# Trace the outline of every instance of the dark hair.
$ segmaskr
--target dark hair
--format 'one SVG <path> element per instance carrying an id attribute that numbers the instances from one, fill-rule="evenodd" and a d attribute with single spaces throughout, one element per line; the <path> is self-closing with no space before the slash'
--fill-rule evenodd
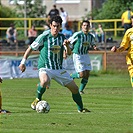
<path id="1" fill-rule="evenodd" d="M 65 26 L 68 30 L 70 28 L 68 23 L 66 23 Z"/>
<path id="2" fill-rule="evenodd" d="M 59 16 L 54 16 L 50 19 L 50 23 L 51 25 L 54 20 L 56 23 L 60 23 L 61 26 L 62 22 L 62 18 Z"/>
<path id="3" fill-rule="evenodd" d="M 63 11 L 63 8 L 61 6 L 60 10 Z"/>
<path id="4" fill-rule="evenodd" d="M 90 26 L 90 22 L 87 20 L 83 20 L 81 23 L 81 27 L 83 24 L 84 23 L 88 23 L 89 27 Z"/>
<path id="5" fill-rule="evenodd" d="M 54 3 L 53 7 L 56 8 L 56 5 Z"/>

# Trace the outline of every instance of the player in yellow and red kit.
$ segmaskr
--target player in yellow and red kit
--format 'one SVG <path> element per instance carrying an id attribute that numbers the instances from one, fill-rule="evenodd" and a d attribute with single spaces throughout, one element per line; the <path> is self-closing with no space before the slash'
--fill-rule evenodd
<path id="1" fill-rule="evenodd" d="M 113 46 L 111 50 L 113 52 L 120 52 L 124 51 L 128 49 L 128 52 L 126 56 L 126 60 L 128 67 L 129 74 L 130 74 L 132 88 L 133 86 L 133 27 L 129 29 L 128 29 L 125 34 L 123 38 L 119 48 L 116 48 L 116 46 Z"/>

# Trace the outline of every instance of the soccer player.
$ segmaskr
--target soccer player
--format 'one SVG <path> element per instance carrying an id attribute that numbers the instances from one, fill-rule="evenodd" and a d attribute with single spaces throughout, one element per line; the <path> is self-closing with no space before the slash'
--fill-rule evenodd
<path id="1" fill-rule="evenodd" d="M 1 90 L 0 93 L 0 114 L 5 113 L 10 113 L 10 111 L 4 110 L 2 108 L 2 99 Z M 0 83 L 2 83 L 2 78 L 0 78 Z"/>
<path id="2" fill-rule="evenodd" d="M 72 49 L 73 55 L 73 59 L 74 65 L 76 72 L 76 73 L 71 74 L 71 76 L 73 79 L 76 78 L 82 78 L 79 89 L 80 94 L 84 94 L 84 91 L 83 91 L 85 87 L 88 82 L 89 74 L 90 76 L 91 65 L 89 56 L 88 51 L 90 47 L 92 47 L 96 50 L 97 49 L 95 43 L 95 39 L 92 34 L 89 33 L 90 23 L 88 20 L 84 20 L 81 24 L 81 28 L 82 30 L 78 32 L 76 32 L 68 39 L 71 45 L 73 45 L 73 51 Z"/>
<path id="3" fill-rule="evenodd" d="M 28 57 L 31 54 L 32 50 L 38 50 L 40 51 L 40 55 L 38 63 L 39 75 L 40 82 L 37 89 L 37 96 L 36 98 L 31 105 L 32 109 L 35 110 L 38 102 L 41 101 L 43 93 L 46 91 L 46 85 L 47 87 L 50 83 L 51 79 L 53 79 L 63 86 L 67 87 L 71 92 L 72 93 L 72 97 L 75 102 L 76 103 L 78 108 L 78 112 L 90 112 L 89 110 L 83 107 L 83 104 L 81 96 L 79 92 L 78 93 L 78 88 L 74 81 L 73 80 L 67 72 L 62 66 L 63 58 L 63 51 L 68 52 L 64 54 L 70 54 L 71 52 L 69 45 L 63 34 L 59 32 L 61 27 L 62 21 L 61 17 L 59 16 L 55 16 L 51 18 L 50 23 L 50 28 L 52 29 L 43 32 L 43 33 L 36 38 L 36 39 L 29 47 L 26 51 L 20 64 L 19 67 L 22 72 L 24 72 L 26 68 L 25 64 Z"/>
<path id="4" fill-rule="evenodd" d="M 128 52 L 126 56 L 126 60 L 128 68 L 129 73 L 131 80 L 131 84 L 133 88 L 133 28 L 129 28 L 131 29 L 128 29 L 125 33 L 121 43 L 118 49 L 116 46 L 113 46 L 111 49 L 112 52 L 120 52 L 124 51 L 128 49 Z"/>

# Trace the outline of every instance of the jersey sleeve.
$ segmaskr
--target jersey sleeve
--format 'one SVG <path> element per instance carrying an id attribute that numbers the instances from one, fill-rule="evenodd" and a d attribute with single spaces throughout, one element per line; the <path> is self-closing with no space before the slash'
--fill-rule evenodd
<path id="1" fill-rule="evenodd" d="M 96 46 L 96 42 L 94 37 L 95 36 L 91 35 L 91 46 Z"/>
<path id="2" fill-rule="evenodd" d="M 71 44 L 75 43 L 78 39 L 78 35 L 79 34 L 75 33 L 68 39 L 70 43 Z"/>
<path id="3" fill-rule="evenodd" d="M 39 35 L 31 45 L 30 48 L 31 46 L 32 50 L 36 51 L 37 49 L 38 51 L 39 47 L 43 45 L 43 43 L 44 35 L 42 34 L 40 35 Z"/>
<path id="4" fill-rule="evenodd" d="M 124 47 L 124 49 L 127 49 L 129 47 L 130 37 L 130 30 L 131 29 L 127 30 L 124 36 L 120 45 L 120 47 Z"/>

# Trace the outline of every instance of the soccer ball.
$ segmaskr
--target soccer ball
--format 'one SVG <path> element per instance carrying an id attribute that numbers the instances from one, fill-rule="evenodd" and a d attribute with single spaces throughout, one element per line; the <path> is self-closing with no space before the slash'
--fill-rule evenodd
<path id="1" fill-rule="evenodd" d="M 43 101 L 39 101 L 36 106 L 36 111 L 39 113 L 48 113 L 50 110 L 50 106 L 47 101 L 41 100 Z"/>

